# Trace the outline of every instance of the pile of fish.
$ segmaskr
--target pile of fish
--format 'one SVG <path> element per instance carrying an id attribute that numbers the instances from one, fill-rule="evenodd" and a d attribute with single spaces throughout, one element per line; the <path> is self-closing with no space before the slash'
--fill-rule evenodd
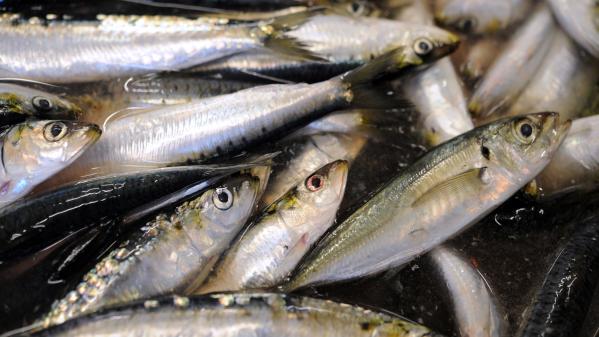
<path id="1" fill-rule="evenodd" d="M 184 1 L 126 0 L 103 3 L 3 1 L 0 19 L 0 161 L 0 336 L 427 336 L 492 337 L 517 336 L 596 336 L 598 303 L 593 296 L 599 277 L 599 217 L 594 190 L 599 182 L 599 85 L 599 5 L 590 0 L 377 0 L 206 0 Z M 527 307 L 512 306 L 496 289 L 511 286 L 492 276 L 460 242 L 461 237 L 474 247 L 477 237 L 490 236 L 489 219 L 500 226 L 511 203 L 520 203 L 510 221 L 533 209 L 552 214 L 545 229 L 557 233 L 553 252 L 523 256 L 538 261 L 539 278 L 531 278 L 528 293 L 513 292 Z M 429 292 L 391 312 L 386 306 L 360 299 L 374 296 L 377 288 L 363 286 L 372 280 L 386 283 L 385 299 L 423 289 Z M 509 256 L 482 246 L 496 265 L 509 264 Z M 440 324 L 423 304 L 431 301 L 447 313 Z M 556 205 L 568 204 L 574 215 L 561 215 Z M 351 296 L 329 295 L 349 284 Z M 427 275 L 418 281 L 419 268 Z"/>

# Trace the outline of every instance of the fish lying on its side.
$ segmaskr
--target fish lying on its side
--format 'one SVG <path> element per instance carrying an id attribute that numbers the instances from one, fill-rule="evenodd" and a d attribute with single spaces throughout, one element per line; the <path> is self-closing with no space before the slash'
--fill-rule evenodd
<path id="1" fill-rule="evenodd" d="M 399 175 L 320 242 L 299 267 L 288 284 L 282 286 L 286 291 L 312 284 L 314 285 L 350 279 L 371 274 L 406 263 L 418 255 L 428 251 L 466 228 L 498 206 L 532 179 L 545 167 L 568 131 L 571 122 L 560 123 L 557 113 L 539 113 L 498 121 L 475 129 L 451 140 L 433 149 Z"/>
<path id="2" fill-rule="evenodd" d="M 565 31 L 581 46 L 588 52 L 596 58 L 599 58 L 599 32 L 597 28 L 597 20 L 596 1 L 592 0 L 579 0 L 575 1 L 561 0 L 547 0 L 552 9 L 555 16 Z"/>
<path id="3" fill-rule="evenodd" d="M 276 337 L 284 336 L 295 337 L 311 337 L 315 335 L 349 337 L 443 337 L 423 326 L 390 314 L 332 301 L 290 295 L 262 293 L 263 294 L 223 294 L 194 297 L 172 297 L 129 304 L 73 320 L 30 336 L 65 337 L 69 336 L 88 337 L 103 335 L 117 335 L 123 337 L 145 336 L 150 337 L 174 337 L 178 336 L 197 337 L 253 336 Z"/>

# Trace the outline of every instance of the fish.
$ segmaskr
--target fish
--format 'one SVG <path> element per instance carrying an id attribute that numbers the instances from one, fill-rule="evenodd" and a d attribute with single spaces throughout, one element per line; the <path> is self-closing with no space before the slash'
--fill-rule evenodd
<path id="1" fill-rule="evenodd" d="M 529 312 L 525 315 L 519 336 L 525 337 L 540 336 L 554 337 L 559 336 L 576 336 L 580 331 L 593 297 L 593 291 L 596 287 L 599 276 L 599 250 L 596 243 L 599 238 L 599 224 L 596 218 L 590 217 L 576 223 L 575 231 L 568 239 L 555 253 L 555 257 L 541 287 L 537 292 Z"/>
<path id="2" fill-rule="evenodd" d="M 399 88 L 414 105 L 421 115 L 418 128 L 420 129 L 427 144 L 434 146 L 470 130 L 474 127 L 466 106 L 466 100 L 459 80 L 451 60 L 445 58 L 437 62 L 426 69 L 408 76 L 405 80 L 400 83 Z M 399 19 L 412 23 L 423 24 L 433 24 L 433 19 L 427 8 L 427 4 L 419 0 L 415 0 L 412 5 L 405 8 L 399 15 Z"/>
<path id="3" fill-rule="evenodd" d="M 290 281 L 282 286 L 283 290 L 288 291 L 311 285 L 338 282 L 372 274 L 405 264 L 417 256 L 426 252 L 470 226 L 502 203 L 536 176 L 548 163 L 570 127 L 570 121 L 560 122 L 558 113 L 537 113 L 497 121 L 474 129 L 431 150 L 389 182 L 385 188 L 381 190 L 320 241 L 294 272 Z"/>
<path id="4" fill-rule="evenodd" d="M 595 188 L 599 182 L 599 144 L 597 143 L 599 139 L 599 116 L 591 116 L 583 118 L 577 119 L 573 121 L 572 126 L 566 138 L 547 167 L 537 176 L 527 191 L 534 197 L 541 200 L 553 198 L 560 195 L 578 190 L 591 190 Z"/>
<path id="5" fill-rule="evenodd" d="M 496 58 L 496 56 L 500 54 L 503 47 L 504 47 L 505 43 L 499 39 L 493 38 L 484 38 L 475 42 L 469 46 L 469 49 L 459 68 L 461 75 L 464 76 L 466 82 L 476 85 L 484 76 Z"/>
<path id="6" fill-rule="evenodd" d="M 533 1 L 526 0 L 488 1 L 482 0 L 435 0 L 435 18 L 437 22 L 444 26 L 448 26 L 468 34 L 493 34 L 508 29 L 525 17 Z"/>
<path id="7" fill-rule="evenodd" d="M 0 82 L 0 126 L 12 125 L 21 123 L 30 118 L 40 119 L 69 120 L 77 120 L 83 111 L 76 105 L 56 95 L 26 86 L 12 83 Z"/>
<path id="8" fill-rule="evenodd" d="M 392 314 L 327 300 L 283 294 L 269 293 L 251 294 L 218 294 L 195 297 L 187 297 L 175 296 L 133 303 L 73 320 L 30 336 L 96 336 L 100 334 L 126 336 L 138 336 L 141 331 L 148 337 L 156 336 L 167 337 L 183 336 L 196 337 L 239 336 L 247 334 L 265 336 L 290 336 L 294 337 L 313 336 L 315 331 L 327 336 L 434 337 L 443 337 L 421 325 Z"/>
<path id="9" fill-rule="evenodd" d="M 354 17 L 336 14 L 316 15 L 295 29 L 286 33 L 289 38 L 299 41 L 312 53 L 323 59 L 314 61 L 277 55 L 268 51 L 257 51 L 234 56 L 196 67 L 189 70 L 204 75 L 250 73 L 284 80 L 316 82 L 330 78 L 357 67 L 391 50 L 398 48 L 418 48 L 421 42 L 425 47 L 440 41 L 456 43 L 459 38 L 445 30 L 429 25 L 402 22 L 380 18 L 364 17 Z"/>
<path id="10" fill-rule="evenodd" d="M 573 2 L 564 0 L 549 0 L 548 3 L 552 10 L 554 15 L 561 26 L 576 43 L 582 47 L 590 54 L 599 59 L 599 32 L 597 29 L 597 21 L 596 2 L 593 0 L 581 0 Z"/>
<path id="11" fill-rule="evenodd" d="M 463 256 L 450 247 L 442 245 L 432 250 L 427 256 L 443 280 L 448 289 L 450 295 L 453 311 L 456 317 L 456 323 L 460 336 L 477 337 L 500 337 L 507 336 L 507 323 L 502 316 L 502 310 L 487 281 L 481 272 L 476 268 Z"/>
<path id="12" fill-rule="evenodd" d="M 551 45 L 552 37 L 556 30 L 555 24 L 549 9 L 541 4 L 534 13 L 514 34 L 507 44 L 504 50 L 493 63 L 474 92 L 469 103 L 469 109 L 474 115 L 484 118 L 508 108 L 526 86 L 539 68 Z"/>
<path id="13" fill-rule="evenodd" d="M 54 21 L 46 23 L 31 21 L 25 21 L 8 14 L 0 17 L 0 34 L 4 42 L 0 50 L 0 74 L 52 83 L 79 83 L 165 71 L 179 70 L 245 51 L 268 48 L 297 57 L 316 59 L 290 38 L 281 36 L 282 31 L 292 28 L 319 10 L 311 10 L 252 24 L 231 24 L 216 22 L 209 18 L 190 19 L 178 17 L 142 16 L 105 16 L 96 21 Z"/>
<path id="14" fill-rule="evenodd" d="M 142 112 L 118 116 L 106 123 L 102 139 L 61 175 L 62 179 L 73 180 L 92 172 L 96 174 L 125 170 L 157 167 L 192 161 L 201 161 L 233 153 L 308 123 L 330 112 L 349 107 L 364 86 L 382 76 L 420 67 L 452 51 L 457 45 L 450 39 L 444 42 L 440 41 L 425 53 L 403 48 L 391 51 L 363 66 L 338 77 L 314 84 L 274 84 L 254 87 L 226 95 L 217 96 L 184 104 L 166 106 Z M 365 100 L 357 98 L 362 104 Z"/>
<path id="15" fill-rule="evenodd" d="M 93 144 L 97 141 L 101 134 L 101 130 L 95 125 L 81 122 L 61 120 L 30 120 L 16 125 L 5 127 L 0 133 L 1 153 L 2 151 L 0 178 L 0 209 L 8 205 L 29 193 L 35 186 L 46 180 L 67 166 L 80 156 Z"/>
<path id="16" fill-rule="evenodd" d="M 83 277 L 82 281 L 62 299 L 55 302 L 51 310 L 41 321 L 44 327 L 62 323 L 68 319 L 90 312 L 96 311 L 102 307 L 165 294 L 187 294 L 205 279 L 207 272 L 241 229 L 254 209 L 260 183 L 257 178 L 249 175 L 241 175 L 227 180 L 204 191 L 198 196 L 177 206 L 174 211 L 160 214 L 133 233 L 118 247 L 114 249 Z"/>
<path id="17" fill-rule="evenodd" d="M 215 269 L 211 277 L 193 293 L 200 294 L 215 292 L 270 288 L 280 284 L 295 267 L 300 260 L 327 229 L 334 224 L 337 211 L 343 198 L 347 178 L 348 162 L 336 160 L 320 168 L 305 179 L 297 180 L 297 184 L 290 189 L 279 199 L 266 208 L 252 225 L 232 247 Z"/>
<path id="18" fill-rule="evenodd" d="M 537 72 L 512 106 L 507 110 L 509 115 L 521 114 L 532 109 L 539 111 L 558 111 L 563 118 L 573 119 L 579 116 L 587 104 L 594 89 L 594 85 L 599 77 L 599 63 L 582 50 L 562 32 L 558 30 L 555 36 L 549 51 Z"/>

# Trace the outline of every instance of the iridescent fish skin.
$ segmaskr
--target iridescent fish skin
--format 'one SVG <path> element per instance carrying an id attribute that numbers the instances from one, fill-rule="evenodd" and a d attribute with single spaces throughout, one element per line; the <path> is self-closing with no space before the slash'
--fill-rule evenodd
<path id="1" fill-rule="evenodd" d="M 206 190 L 199 196 L 178 206 L 175 211 L 169 214 L 164 213 L 149 222 L 120 246 L 111 252 L 83 277 L 83 281 L 62 299 L 55 302 L 51 310 L 40 322 L 45 326 L 51 326 L 85 313 L 96 311 L 102 307 L 154 296 L 174 293 L 187 294 L 201 284 L 217 259 L 241 229 L 254 209 L 260 183 L 255 177 L 242 176 L 229 179 L 219 186 Z"/>
<path id="2" fill-rule="evenodd" d="M 477 0 L 435 0 L 435 18 L 440 24 L 454 28 L 466 33 L 483 34 L 495 33 L 510 27 L 525 16 L 531 4 L 531 0 L 511 0 L 499 1 Z"/>
<path id="3" fill-rule="evenodd" d="M 561 0 L 547 0 L 552 9 L 555 16 L 562 27 L 569 35 L 573 39 L 589 53 L 599 59 L 599 31 L 597 28 L 597 20 L 596 1 L 592 0 L 579 0 L 575 1 Z"/>
<path id="4" fill-rule="evenodd" d="M 546 166 L 567 132 L 570 122 L 560 123 L 557 113 L 538 113 L 514 118 L 501 120 L 475 129 L 451 140 L 430 151 L 393 180 L 321 241 L 306 258 L 283 289 L 288 291 L 309 285 L 315 285 L 351 279 L 375 273 L 407 263 L 416 256 L 428 251 L 466 228 L 501 204 L 533 178 Z"/>

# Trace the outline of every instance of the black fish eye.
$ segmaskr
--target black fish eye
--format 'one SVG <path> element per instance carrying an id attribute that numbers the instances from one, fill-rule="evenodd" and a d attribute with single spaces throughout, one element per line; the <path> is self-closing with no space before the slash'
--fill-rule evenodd
<path id="1" fill-rule="evenodd" d="M 43 112 L 47 112 L 53 108 L 52 102 L 47 98 L 41 96 L 37 96 L 32 99 L 32 103 L 35 108 L 39 111 Z"/>
<path id="2" fill-rule="evenodd" d="M 533 132 L 533 128 L 530 124 L 526 123 L 525 123 L 520 126 L 520 131 L 521 135 L 527 138 L 531 136 Z"/>
<path id="3" fill-rule="evenodd" d="M 414 50 L 418 55 L 423 56 L 428 54 L 433 50 L 433 46 L 432 42 L 427 39 L 423 38 L 416 41 L 414 46 Z"/>
<path id="4" fill-rule="evenodd" d="M 50 142 L 55 142 L 61 139 L 67 134 L 68 128 L 66 124 L 62 122 L 52 122 L 44 125 L 43 135 L 46 140 Z"/>
<path id="5" fill-rule="evenodd" d="M 306 180 L 306 188 L 309 190 L 314 192 L 319 190 L 323 187 L 324 183 L 324 179 L 321 175 L 316 174 L 311 176 Z"/>
<path id="6" fill-rule="evenodd" d="M 233 196 L 230 190 L 226 187 L 220 187 L 215 190 L 213 194 L 213 202 L 216 207 L 217 208 L 221 210 L 225 210 L 229 209 L 232 205 L 233 201 Z"/>
<path id="7" fill-rule="evenodd" d="M 459 29 L 465 32 L 470 32 L 474 29 L 476 25 L 476 21 L 474 19 L 470 18 L 466 18 L 459 21 L 458 26 Z"/>

